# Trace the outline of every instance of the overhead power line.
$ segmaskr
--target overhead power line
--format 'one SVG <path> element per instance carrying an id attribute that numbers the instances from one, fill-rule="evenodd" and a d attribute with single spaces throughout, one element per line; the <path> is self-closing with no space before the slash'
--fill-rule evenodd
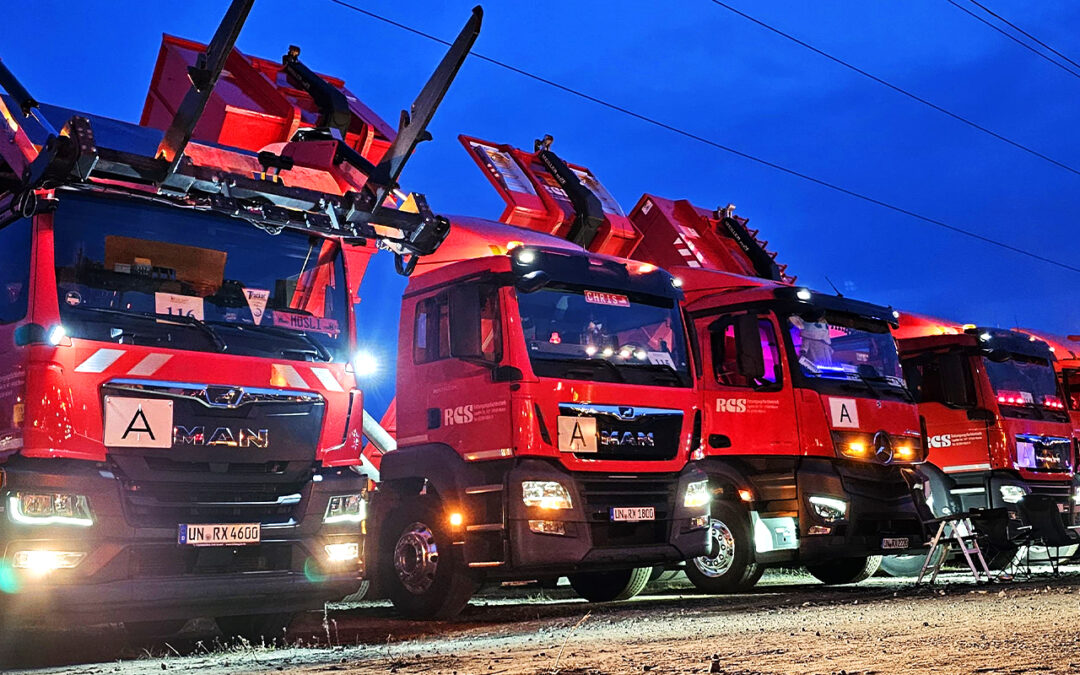
<path id="1" fill-rule="evenodd" d="M 485 55 L 472 51 L 469 56 L 509 71 L 654 126 L 784 173 L 918 220 L 1057 267 L 1080 273 L 1080 268 L 948 223 L 891 203 L 858 192 L 734 148 L 632 110 Z M 446 40 L 341 0 L 329 0 L 333 3 L 413 34 L 446 46 L 452 44 Z"/>
<path id="2" fill-rule="evenodd" d="M 1064 54 L 1039 39 L 985 6 L 976 0 L 970 0 L 970 2 L 997 19 L 1049 51 L 1075 67 L 1080 68 L 1079 64 Z"/>
<path id="3" fill-rule="evenodd" d="M 1074 174 L 1080 176 L 1080 170 L 1046 155 L 1028 146 L 1007 137 L 894 84 L 822 50 L 794 36 L 768 24 L 719 0 L 710 0 L 715 4 L 780 36 L 873 81 L 970 127 Z"/>
<path id="4" fill-rule="evenodd" d="M 1080 73 L 1059 62 L 990 21 L 984 17 L 979 15 L 968 8 L 960 4 L 955 0 L 945 0 L 950 4 L 1011 40 L 1043 59 L 1067 73 L 1080 79 Z"/>

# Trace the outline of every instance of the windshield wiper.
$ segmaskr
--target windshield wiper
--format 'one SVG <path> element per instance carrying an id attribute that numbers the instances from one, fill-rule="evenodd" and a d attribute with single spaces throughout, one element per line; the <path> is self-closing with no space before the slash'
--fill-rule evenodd
<path id="1" fill-rule="evenodd" d="M 193 326 L 205 334 L 215 346 L 216 351 L 224 352 L 228 349 L 227 345 L 216 331 L 204 322 L 196 318 L 183 315 L 171 315 L 121 310 L 89 306 L 78 306 L 74 309 L 124 317 L 132 317 L 147 320 L 152 320 L 156 323 L 173 323 Z"/>
<path id="2" fill-rule="evenodd" d="M 674 378 L 674 380 L 680 384 L 684 384 L 683 374 L 670 365 L 665 363 L 631 363 L 627 362 L 622 365 L 638 369 L 669 375 Z"/>
<path id="3" fill-rule="evenodd" d="M 616 365 L 604 359 L 580 359 L 564 358 L 546 359 L 542 360 L 562 363 L 571 366 L 587 365 L 594 366 L 599 365 L 611 371 L 619 382 L 626 382 L 625 378 Z M 574 372 L 571 368 L 566 372 Z"/>
<path id="4" fill-rule="evenodd" d="M 292 349 L 281 349 L 283 354 L 295 353 L 300 354 L 307 354 L 315 356 L 317 360 L 328 362 L 332 361 L 333 357 L 327 349 L 320 343 L 305 332 L 276 326 L 267 326 L 252 324 L 233 324 L 226 322 L 215 322 L 224 325 L 250 330 L 254 329 L 275 335 L 298 338 L 302 340 L 311 346 L 312 350 Z"/>

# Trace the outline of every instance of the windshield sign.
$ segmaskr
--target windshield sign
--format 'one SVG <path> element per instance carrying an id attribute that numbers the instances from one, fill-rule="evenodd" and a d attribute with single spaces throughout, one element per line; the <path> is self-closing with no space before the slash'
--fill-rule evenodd
<path id="1" fill-rule="evenodd" d="M 142 202 L 63 195 L 54 222 L 57 287 L 62 320 L 69 336 L 120 343 L 308 361 L 344 361 L 347 353 L 347 293 L 341 252 L 337 242 L 287 230 L 275 235 L 241 221 L 194 210 L 165 207 Z"/>
<path id="2" fill-rule="evenodd" d="M 642 299 L 590 289 L 554 288 L 550 286 L 534 293 L 518 293 L 518 302 L 525 339 L 534 370 L 540 376 L 562 377 L 689 387 L 690 380 L 685 341 L 680 316 L 673 300 L 658 298 Z"/>
<path id="3" fill-rule="evenodd" d="M 803 375 L 810 378 L 855 381 L 868 381 L 902 388 L 906 386 L 901 370 L 895 342 L 886 324 L 871 322 L 841 315 L 810 312 L 803 315 L 791 315 L 788 319 L 790 337 Z"/>

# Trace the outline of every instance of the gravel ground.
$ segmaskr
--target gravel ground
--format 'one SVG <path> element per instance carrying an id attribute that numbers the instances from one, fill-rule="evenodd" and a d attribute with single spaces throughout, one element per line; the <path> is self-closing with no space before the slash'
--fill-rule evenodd
<path id="1" fill-rule="evenodd" d="M 914 588 L 912 580 L 874 579 L 857 586 L 825 587 L 802 575 L 772 572 L 754 593 L 723 597 L 696 595 L 683 579 L 652 590 L 628 603 L 589 605 L 560 588 L 543 598 L 536 589 L 498 589 L 475 600 L 458 621 L 437 623 L 402 621 L 386 603 L 362 603 L 300 617 L 289 631 L 290 649 L 215 645 L 208 624 L 192 622 L 181 637 L 141 649 L 131 648 L 114 626 L 78 632 L 35 631 L 19 641 L 21 667 L 38 667 L 33 673 L 133 674 L 169 672 L 408 673 L 724 673 L 731 675 L 754 673 L 1067 673 L 1080 672 L 1080 568 L 1068 568 L 1059 579 L 1040 574 L 1028 581 L 978 586 L 956 573 L 934 587 Z"/>

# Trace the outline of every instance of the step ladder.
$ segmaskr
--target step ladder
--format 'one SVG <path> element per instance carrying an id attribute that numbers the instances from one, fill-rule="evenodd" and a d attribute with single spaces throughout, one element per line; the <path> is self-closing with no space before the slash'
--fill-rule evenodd
<path id="1" fill-rule="evenodd" d="M 932 572 L 928 583 L 934 583 L 944 562 L 955 544 L 963 555 L 970 571 L 977 582 L 989 582 L 993 579 L 980 549 L 970 514 L 964 513 L 934 519 L 938 524 L 937 530 L 930 542 L 930 550 L 923 564 L 916 585 L 921 584 L 928 571 Z M 935 553 L 940 549 L 942 553 L 935 559 Z"/>

